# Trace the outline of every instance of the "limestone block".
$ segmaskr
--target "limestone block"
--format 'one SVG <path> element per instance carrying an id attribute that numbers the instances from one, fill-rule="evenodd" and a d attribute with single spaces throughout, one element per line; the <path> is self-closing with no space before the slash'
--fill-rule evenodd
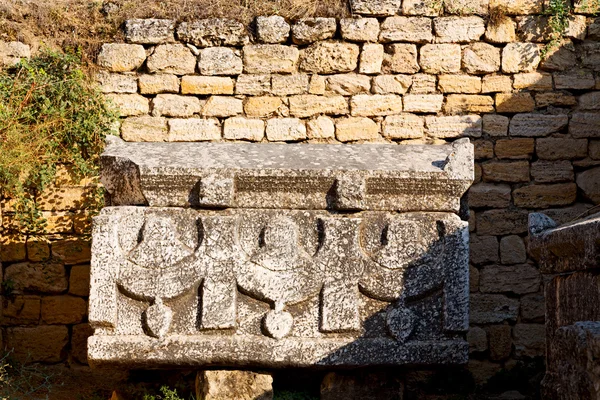
<path id="1" fill-rule="evenodd" d="M 408 112 L 431 113 L 435 113 L 441 111 L 444 98 L 444 95 L 420 94 L 408 94 L 403 97 L 404 107 L 404 111 Z"/>
<path id="2" fill-rule="evenodd" d="M 470 235 L 470 262 L 477 265 L 499 262 L 498 250 L 499 251 L 498 239 L 494 236 L 488 236 Z"/>
<path id="3" fill-rule="evenodd" d="M 148 114 L 150 110 L 148 99 L 138 94 L 120 94 L 110 93 L 104 97 L 114 106 L 118 109 L 120 116 L 126 117 L 129 116 L 134 116 Z"/>
<path id="4" fill-rule="evenodd" d="M 530 321 L 543 322 L 545 315 L 545 304 L 544 293 L 538 294 L 532 294 L 526 295 L 521 298 L 521 316 L 524 321 Z"/>
<path id="5" fill-rule="evenodd" d="M 25 58 L 29 58 L 31 55 L 31 51 L 29 46 L 23 43 L 15 41 L 9 42 L 0 41 L 0 66 L 4 66 L 9 67 L 13 66 L 19 63 L 21 59 Z"/>
<path id="6" fill-rule="evenodd" d="M 502 75 L 497 75 L 487 75 L 482 78 L 482 93 L 508 92 L 511 92 L 512 88 L 512 81 L 510 76 Z"/>
<path id="7" fill-rule="evenodd" d="M 168 119 L 169 131 L 167 142 L 187 142 L 213 140 L 219 140 L 221 137 L 221 128 L 218 120 L 216 119 L 187 118 L 181 119 L 178 118 Z"/>
<path id="8" fill-rule="evenodd" d="M 482 118 L 477 115 L 467 115 L 463 116 L 443 116 L 439 117 L 433 116 L 428 116 L 425 118 L 428 134 L 433 137 L 438 138 L 454 138 L 470 136 L 471 137 L 481 137 L 482 133 Z"/>
<path id="9" fill-rule="evenodd" d="M 121 135 L 123 140 L 135 142 L 144 141 L 155 142 L 162 141 L 166 141 L 168 132 L 167 123 L 166 119 L 162 117 L 156 117 L 145 116 L 141 117 L 131 117 L 124 120 L 121 125 Z"/>
<path id="10" fill-rule="evenodd" d="M 445 74 L 439 76 L 438 85 L 439 90 L 443 93 L 481 93 L 481 78 L 468 75 L 455 75 Z"/>
<path id="11" fill-rule="evenodd" d="M 293 141 L 306 139 L 306 128 L 304 122 L 296 118 L 274 118 L 268 120 L 266 126 L 266 136 L 269 141 Z"/>
<path id="12" fill-rule="evenodd" d="M 565 206 L 575 202 L 577 193 L 577 186 L 573 183 L 560 183 L 562 184 L 532 185 L 524 186 L 513 191 L 513 197 L 515 205 L 519 207 L 530 208 L 546 208 L 554 206 Z"/>
<path id="13" fill-rule="evenodd" d="M 595 113 L 573 113 L 569 125 L 569 133 L 572 137 L 577 138 L 596 138 L 600 137 L 600 115 Z"/>
<path id="14" fill-rule="evenodd" d="M 486 159 L 490 159 L 494 157 L 494 143 L 490 140 L 477 140 L 473 142 L 475 149 L 475 159 L 478 160 Z"/>
<path id="15" fill-rule="evenodd" d="M 38 263 L 24 263 L 12 264 L 5 268 L 4 280 L 9 280 L 13 282 L 13 289 L 16 291 L 36 291 L 46 293 L 60 293 L 66 290 L 68 286 L 64 265 L 55 262 L 39 264 Z"/>
<path id="16" fill-rule="evenodd" d="M 231 399 L 242 400 L 273 400 L 273 387 L 272 389 L 273 377 L 269 374 L 238 370 L 207 370 L 198 373 L 196 380 L 196 398 L 207 400 L 227 400 Z"/>
<path id="17" fill-rule="evenodd" d="M 516 18 L 518 28 L 517 29 L 519 35 L 519 39 L 524 42 L 544 42 L 548 41 L 552 34 L 552 30 L 548 22 L 549 17 L 545 16 L 539 16 L 520 16 Z"/>
<path id="18" fill-rule="evenodd" d="M 256 18 L 256 32 L 258 41 L 267 44 L 273 44 L 282 43 L 286 41 L 289 35 L 290 30 L 290 26 L 283 17 L 275 15 L 271 16 L 260 16 Z"/>
<path id="19" fill-rule="evenodd" d="M 410 94 L 415 94 L 436 93 L 437 87 L 437 78 L 435 75 L 425 74 L 416 74 L 412 76 L 412 85 L 410 89 Z"/>
<path id="20" fill-rule="evenodd" d="M 498 323 L 506 321 L 516 321 L 519 310 L 519 301 L 500 294 L 477 294 L 473 293 L 471 297 L 470 322 L 473 324 L 479 324 Z"/>
<path id="21" fill-rule="evenodd" d="M 296 69 L 299 57 L 299 52 L 296 47 L 273 44 L 262 44 L 260 45 L 248 45 L 243 47 L 243 54 L 244 72 L 252 74 L 287 73 L 293 73 Z"/>
<path id="22" fill-rule="evenodd" d="M 189 75 L 187 76 L 183 76 L 181 80 L 181 94 L 198 94 L 202 95 L 213 94 L 234 94 L 234 79 L 227 77 L 203 76 Z"/>
<path id="23" fill-rule="evenodd" d="M 545 351 L 545 326 L 542 324 L 529 324 L 519 323 L 514 326 L 513 331 L 513 341 L 515 348 L 515 357 L 534 357 L 543 356 Z"/>
<path id="24" fill-rule="evenodd" d="M 568 125 L 568 116 L 564 114 L 554 115 L 533 114 L 525 113 L 516 115 L 510 120 L 509 132 L 511 136 L 540 137 L 547 136 L 552 133 L 558 132 Z"/>
<path id="25" fill-rule="evenodd" d="M 293 74 L 289 75 L 273 75 L 271 79 L 271 93 L 278 96 L 283 96 L 299 94 L 304 94 L 308 92 L 309 82 L 309 76 L 306 74 Z"/>
<path id="26" fill-rule="evenodd" d="M 488 348 L 488 341 L 486 332 L 484 329 L 475 326 L 470 328 L 468 333 L 467 338 L 470 347 L 469 352 L 472 353 L 485 352 Z"/>
<path id="27" fill-rule="evenodd" d="M 428 73 L 435 74 L 459 72 L 461 67 L 461 47 L 457 44 L 426 44 L 420 48 L 420 64 L 423 71 Z"/>
<path id="28" fill-rule="evenodd" d="M 468 45 L 464 48 L 462 61 L 465 72 L 472 74 L 483 74 L 495 72 L 500 69 L 500 49 L 486 43 L 479 42 Z"/>
<path id="29" fill-rule="evenodd" d="M 326 374 L 321 383 L 320 394 L 320 399 L 325 400 L 331 400 L 360 399 L 368 400 L 375 399 L 402 399 L 404 391 L 404 384 L 400 378 L 391 373 L 386 373 L 382 371 L 376 372 L 331 372 Z"/>
<path id="30" fill-rule="evenodd" d="M 515 42 L 517 40 L 516 31 L 517 25 L 515 21 L 507 15 L 502 15 L 489 22 L 486 28 L 485 37 L 486 41 L 498 44 Z"/>
<path id="31" fill-rule="evenodd" d="M 506 209 L 502 210 L 490 210 L 478 213 L 477 216 L 477 228 L 478 234 L 487 235 L 497 235 L 520 234 L 527 232 L 527 226 L 528 212 L 524 210 L 517 210 Z"/>
<path id="32" fill-rule="evenodd" d="M 536 107 L 539 108 L 547 107 L 552 105 L 557 106 L 567 106 L 569 107 L 577 105 L 577 100 L 574 96 L 569 93 L 565 92 L 546 92 L 544 93 L 540 93 L 535 96 Z"/>
<path id="33" fill-rule="evenodd" d="M 541 61 L 540 54 L 541 46 L 535 43 L 509 43 L 504 48 L 502 52 L 502 71 L 505 73 L 529 72 L 535 70 Z"/>
<path id="34" fill-rule="evenodd" d="M 69 334 L 67 326 L 43 325 L 34 327 L 21 327 L 7 328 L 5 337 L 5 347 L 15 349 L 11 353 L 11 357 L 15 360 L 21 362 L 41 362 L 56 363 L 62 361 L 66 355 L 65 348 L 69 341 Z"/>
<path id="35" fill-rule="evenodd" d="M 286 114 L 287 109 L 280 97 L 266 96 L 260 96 L 247 98 L 244 104 L 244 111 L 247 116 L 256 117 L 265 117 L 276 116 Z"/>
<path id="36" fill-rule="evenodd" d="M 108 43 L 103 45 L 98 56 L 97 62 L 99 66 L 113 72 L 124 72 L 136 70 L 143 64 L 146 59 L 146 53 L 142 45 L 128 44 Z"/>
<path id="37" fill-rule="evenodd" d="M 239 140 L 260 141 L 264 138 L 265 125 L 264 121 L 257 119 L 251 119 L 240 117 L 232 117 L 224 121 L 224 138 L 231 140 Z"/>
<path id="38" fill-rule="evenodd" d="M 491 96 L 479 95 L 450 94 L 446 98 L 446 102 L 444 106 L 444 111 L 449 114 L 474 113 L 494 112 L 494 100 Z"/>
<path id="39" fill-rule="evenodd" d="M 581 60 L 581 63 L 584 68 L 588 68 L 596 72 L 600 71 L 600 44 L 595 42 L 585 42 L 578 48 L 579 52 L 579 56 Z"/>
<path id="40" fill-rule="evenodd" d="M 335 136 L 335 126 L 334 122 L 330 117 L 320 116 L 316 118 L 307 121 L 306 125 L 307 131 L 307 135 L 308 139 L 333 139 Z"/>
<path id="41" fill-rule="evenodd" d="M 238 76 L 235 87 L 235 94 L 252 95 L 264 95 L 269 93 L 271 89 L 271 75 L 256 75 L 244 74 Z"/>
<path id="42" fill-rule="evenodd" d="M 598 140 L 591 140 L 589 143 L 589 149 L 588 147 L 589 155 L 592 159 L 600 159 L 600 141 Z"/>
<path id="43" fill-rule="evenodd" d="M 292 34 L 292 40 L 295 44 L 304 45 L 316 42 L 317 41 L 329 39 L 335 35 L 337 28 L 337 23 L 335 18 L 328 18 L 319 17 L 315 18 L 305 18 L 295 21 L 291 28 Z"/>
<path id="44" fill-rule="evenodd" d="M 408 15 L 438 16 L 442 10 L 443 6 L 442 3 L 432 0 L 404 0 L 402 4 L 402 14 Z"/>
<path id="45" fill-rule="evenodd" d="M 91 245 L 89 239 L 82 237 L 66 235 L 61 235 L 58 240 L 51 241 L 52 257 L 61 261 L 66 265 L 74 265 L 78 264 L 89 263 L 91 255 L 90 250 Z"/>
<path id="46" fill-rule="evenodd" d="M 484 20 L 480 17 L 476 16 L 468 16 L 464 17 L 439 17 L 434 19 L 434 28 L 436 35 L 436 41 L 439 43 L 464 43 L 478 40 L 485 33 L 486 29 Z"/>
<path id="47" fill-rule="evenodd" d="M 386 74 L 393 73 L 401 73 L 412 74 L 419 71 L 420 67 L 417 61 L 417 47 L 413 44 L 409 44 L 394 43 L 385 46 L 385 53 L 382 68 L 382 73 Z"/>
<path id="48" fill-rule="evenodd" d="M 532 112 L 535 108 L 535 101 L 529 92 L 516 92 L 514 93 L 498 93 L 495 95 L 496 111 L 503 113 L 525 113 Z"/>
<path id="49" fill-rule="evenodd" d="M 384 116 L 398 114 L 402 112 L 402 97 L 395 95 L 372 95 L 360 94 L 351 97 L 350 102 L 351 116 Z"/>
<path id="50" fill-rule="evenodd" d="M 384 46 L 380 44 L 375 44 L 367 43 L 362 46 L 362 50 L 360 54 L 359 65 L 359 72 L 365 74 L 377 74 L 381 72 L 382 65 L 384 57 Z"/>
<path id="51" fill-rule="evenodd" d="M 482 165 L 484 181 L 493 182 L 511 182 L 509 183 L 525 182 L 529 182 L 529 163 L 526 161 L 517 161 L 515 162 L 489 162 Z"/>
<path id="52" fill-rule="evenodd" d="M 36 325 L 39 323 L 41 306 L 41 300 L 40 296 L 28 295 L 13 295 L 9 298 L 5 297 L 2 302 L 2 315 L 3 325 L 23 325 L 32 324 Z"/>
<path id="53" fill-rule="evenodd" d="M 579 96 L 578 102 L 579 106 L 579 110 L 600 110 L 600 91 L 593 92 L 585 93 Z"/>
<path id="54" fill-rule="evenodd" d="M 378 20 L 375 18 L 342 18 L 340 21 L 340 30 L 342 38 L 349 41 L 364 42 L 377 42 L 379 36 L 380 26 Z"/>
<path id="55" fill-rule="evenodd" d="M 46 296 L 42 298 L 41 309 L 41 321 L 47 324 L 74 324 L 82 322 L 83 318 L 87 313 L 87 304 L 85 300 L 79 297 L 64 295 L 59 296 Z"/>
<path id="56" fill-rule="evenodd" d="M 126 41 L 130 43 L 143 44 L 157 44 L 174 41 L 174 33 L 175 21 L 166 19 L 136 19 L 126 20 L 124 25 L 125 37 Z"/>
<path id="57" fill-rule="evenodd" d="M 500 256 L 502 264 L 518 264 L 526 262 L 527 256 L 525 245 L 521 237 L 513 235 L 503 237 L 500 241 Z"/>
<path id="58" fill-rule="evenodd" d="M 450 14 L 465 15 L 472 14 L 483 15 L 487 15 L 489 12 L 489 0 L 478 0 L 474 1 L 466 0 L 449 0 L 444 2 L 444 8 L 446 12 Z"/>
<path id="59" fill-rule="evenodd" d="M 235 51 L 230 48 L 224 47 L 211 47 L 200 50 L 198 65 L 199 70 L 202 75 L 238 75 L 242 73 L 243 67 L 242 59 Z"/>
<path id="60" fill-rule="evenodd" d="M 87 364 L 87 339 L 93 334 L 93 330 L 88 323 L 76 324 L 72 329 L 71 346 L 71 354 L 74 359 L 78 362 L 82 364 Z"/>
<path id="61" fill-rule="evenodd" d="M 485 114 L 482 119 L 483 124 L 482 131 L 486 134 L 495 137 L 507 136 L 508 129 L 509 123 L 509 118 L 504 116 L 491 114 Z"/>
<path id="62" fill-rule="evenodd" d="M 582 191 L 584 195 L 584 197 L 596 204 L 600 203 L 600 167 L 596 167 L 585 171 L 578 174 L 576 179 L 577 185 Z"/>
<path id="63" fill-rule="evenodd" d="M 335 131 L 337 139 L 342 142 L 362 140 L 372 140 L 379 137 L 379 127 L 374 121 L 368 118 L 360 117 L 346 117 L 337 119 L 335 123 L 336 127 Z"/>
<path id="64" fill-rule="evenodd" d="M 243 100 L 235 98 L 226 96 L 211 96 L 206 103 L 202 111 L 202 115 L 206 117 L 225 117 L 234 116 L 243 113 Z"/>
<path id="65" fill-rule="evenodd" d="M 396 16 L 386 18 L 381 25 L 381 30 L 379 36 L 379 42 L 400 42 L 423 43 L 429 43 L 433 41 L 432 26 L 432 22 L 430 18 L 422 17 L 413 17 Z"/>
<path id="66" fill-rule="evenodd" d="M 183 96 L 172 94 L 158 94 L 152 101 L 152 116 L 157 117 L 163 116 L 174 117 L 188 117 L 201 112 L 204 102 L 193 96 Z M 182 91 L 185 86 L 187 92 L 187 86 L 182 83 Z"/>
<path id="67" fill-rule="evenodd" d="M 475 384 L 480 385 L 485 385 L 491 378 L 495 376 L 502 371 L 502 365 L 498 363 L 494 363 L 486 360 L 481 360 L 471 359 L 468 363 L 467 368 L 473 377 Z"/>
<path id="68" fill-rule="evenodd" d="M 50 256 L 50 251 L 49 246 L 46 240 L 42 239 L 29 238 L 26 243 L 27 253 L 27 260 L 35 262 L 46 261 Z M 2 254 L 5 253 L 1 250 L 6 250 L 5 245 L 3 242 L 1 247 L 4 246 L 0 251 L 0 259 L 3 259 Z M 22 259 L 17 260 L 11 260 L 14 261 L 22 261 L 25 257 L 23 253 Z"/>
<path id="69" fill-rule="evenodd" d="M 411 86 L 413 81 L 412 76 L 408 75 L 378 75 L 373 77 L 372 88 L 373 93 L 378 94 L 405 94 Z"/>
<path id="70" fill-rule="evenodd" d="M 402 1 L 400 0 L 351 0 L 350 3 L 351 9 L 353 14 L 367 15 L 374 16 L 382 16 L 395 15 L 400 9 Z"/>
<path id="71" fill-rule="evenodd" d="M 300 63 L 300 69 L 306 72 L 325 74 L 344 72 L 350 72 L 355 70 L 357 66 L 359 53 L 359 49 L 358 45 L 349 43 L 326 41 L 328 42 L 319 42 L 311 45 L 303 51 Z"/>
<path id="72" fill-rule="evenodd" d="M 104 93 L 136 93 L 138 85 L 137 78 L 134 74 L 125 74 L 111 73 L 104 71 L 99 71 L 95 76 L 96 81 L 100 84 L 101 90 Z"/>
<path id="73" fill-rule="evenodd" d="M 336 115 L 346 114 L 348 111 L 348 104 L 346 99 L 341 96 L 328 96 L 306 95 L 299 95 L 297 96 L 291 96 L 289 99 L 290 114 L 297 117 L 307 117 L 319 114 Z"/>
<path id="74" fill-rule="evenodd" d="M 552 90 L 553 86 L 552 75 L 548 73 L 531 72 L 529 73 L 519 73 L 514 75 L 514 79 L 513 86 L 516 89 L 541 90 Z"/>
<path id="75" fill-rule="evenodd" d="M 87 297 L 89 295 L 90 275 L 90 265 L 76 265 L 71 268 L 69 279 L 69 294 L 77 296 Z"/>
<path id="76" fill-rule="evenodd" d="M 165 44 L 157 46 L 149 57 L 146 63 L 149 73 L 168 73 L 178 75 L 192 74 L 195 72 L 196 62 L 196 58 L 188 48 L 182 44 L 176 43 L 178 44 Z"/>
<path id="77" fill-rule="evenodd" d="M 573 43 L 568 39 L 564 39 L 559 42 L 557 46 L 554 46 L 548 49 L 543 61 L 540 63 L 540 67 L 545 70 L 554 71 L 571 71 L 578 63 L 575 47 Z"/>
<path id="78" fill-rule="evenodd" d="M 327 94 L 352 95 L 362 93 L 368 93 L 371 88 L 371 78 L 367 76 L 351 73 L 349 74 L 339 74 L 327 76 L 325 79 L 326 91 Z"/>
<path id="79" fill-rule="evenodd" d="M 535 139 L 531 138 L 512 138 L 508 139 L 500 139 L 496 141 L 495 148 L 495 152 L 498 159 L 528 159 L 532 157 L 535 149 Z"/>
<path id="80" fill-rule="evenodd" d="M 138 77 L 139 89 L 141 94 L 179 93 L 179 87 L 180 83 L 178 77 L 172 74 L 143 74 Z"/>
<path id="81" fill-rule="evenodd" d="M 424 122 L 423 118 L 413 114 L 404 113 L 406 114 L 386 116 L 382 126 L 382 132 L 384 137 L 392 139 L 419 139 L 423 137 L 424 131 Z"/>
<path id="82" fill-rule="evenodd" d="M 550 161 L 540 160 L 531 164 L 531 176 L 536 183 L 548 183 L 570 181 L 574 181 L 574 173 L 572 163 L 566 160 Z"/>
<path id="83" fill-rule="evenodd" d="M 224 46 L 241 46 L 249 43 L 249 38 L 245 26 L 241 23 L 235 20 L 227 19 L 212 18 L 210 19 L 205 19 L 189 22 L 183 22 L 179 24 L 176 31 L 178 39 L 184 42 L 190 43 L 199 47 Z"/>
<path id="84" fill-rule="evenodd" d="M 505 208 L 509 206 L 511 198 L 511 189 L 509 185 L 503 184 L 479 183 L 472 186 L 469 191 L 468 198 L 469 207 L 476 208 Z"/>
<path id="85" fill-rule="evenodd" d="M 541 138 L 536 140 L 536 153 L 538 158 L 546 160 L 558 160 L 583 158 L 587 156 L 587 139 L 577 139 L 553 137 L 551 138 Z"/>
<path id="86" fill-rule="evenodd" d="M 504 360 L 510 356 L 512 349 L 512 338 L 511 334 L 512 330 L 510 325 L 492 325 L 487 327 L 486 328 L 487 334 L 489 338 L 490 359 L 496 361 Z"/>
<path id="87" fill-rule="evenodd" d="M 490 0 L 490 7 L 503 9 L 505 14 L 512 15 L 542 14 L 543 3 L 535 0 Z"/>
<path id="88" fill-rule="evenodd" d="M 325 79 L 323 76 L 314 74 L 316 75 L 311 75 L 308 92 L 311 94 L 317 94 L 321 95 L 325 94 L 326 85 L 325 84 Z"/>

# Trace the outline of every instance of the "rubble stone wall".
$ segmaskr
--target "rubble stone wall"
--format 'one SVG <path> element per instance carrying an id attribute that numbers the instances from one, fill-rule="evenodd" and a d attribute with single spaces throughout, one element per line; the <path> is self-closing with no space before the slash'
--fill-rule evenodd
<path id="1" fill-rule="evenodd" d="M 411 0 L 355 0 L 351 5 L 356 18 L 341 19 L 313 18 L 289 22 L 278 16 L 258 17 L 251 28 L 234 21 L 215 19 L 178 23 L 166 20 L 135 20 L 125 23 L 126 43 L 106 43 L 98 56 L 100 88 L 121 111 L 120 136 L 127 141 L 227 141 L 337 143 L 396 143 L 400 145 L 448 142 L 468 136 L 476 148 L 476 179 L 467 196 L 471 237 L 471 360 L 469 366 L 479 384 L 520 360 L 544 355 L 544 299 L 541 273 L 526 247 L 527 213 L 541 210 L 559 222 L 569 222 L 600 201 L 600 26 L 588 1 L 577 3 L 560 46 L 548 50 L 549 27 L 543 1 L 494 0 L 427 2 Z M 10 205 L 5 202 L 1 253 L 4 277 L 14 288 L 12 297 L 3 297 L 2 326 L 4 345 L 35 361 L 59 362 L 68 359 L 85 364 L 86 307 L 89 249 L 78 198 L 87 188 L 61 181 L 51 193 L 39 200 L 50 219 L 49 245 L 11 230 Z M 43 261 L 52 254 L 53 262 Z"/>

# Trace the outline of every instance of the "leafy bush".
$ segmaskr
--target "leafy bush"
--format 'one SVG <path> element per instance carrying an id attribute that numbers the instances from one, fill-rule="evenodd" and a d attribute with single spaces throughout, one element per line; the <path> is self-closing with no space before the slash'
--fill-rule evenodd
<path id="1" fill-rule="evenodd" d="M 143 400 L 184 400 L 183 398 L 179 397 L 179 396 L 176 389 L 171 390 L 168 386 L 162 386 L 160 389 L 160 395 L 150 395 L 148 394 L 144 395 Z"/>
<path id="2" fill-rule="evenodd" d="M 36 232 L 43 228 L 43 220 L 35 202 L 36 196 L 54 181 L 58 164 L 68 164 L 75 179 L 97 176 L 99 155 L 102 150 L 105 136 L 109 134 L 117 115 L 105 102 L 100 92 L 91 85 L 82 70 L 79 54 L 62 54 L 45 49 L 39 56 L 23 61 L 15 67 L 0 73 L 0 197 L 14 199 L 17 221 L 26 231 Z"/>

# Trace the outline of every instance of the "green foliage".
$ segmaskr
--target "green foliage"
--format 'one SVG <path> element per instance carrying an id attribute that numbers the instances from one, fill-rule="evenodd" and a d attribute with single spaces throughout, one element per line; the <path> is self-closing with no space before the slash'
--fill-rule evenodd
<path id="1" fill-rule="evenodd" d="M 171 390 L 168 386 L 163 386 L 159 389 L 161 394 L 155 395 L 145 394 L 143 398 L 143 400 L 184 400 L 183 398 L 179 397 L 179 396 L 176 389 Z M 191 400 L 193 400 L 193 397 L 191 397 Z"/>
<path id="2" fill-rule="evenodd" d="M 4 280 L 3 280 L 1 284 L 0 285 L 1 289 L 0 293 L 7 297 L 11 297 L 13 293 L 14 289 L 14 282 L 12 279 L 8 278 Z"/>
<path id="3" fill-rule="evenodd" d="M 548 4 L 545 10 L 545 14 L 549 15 L 548 22 L 548 26 L 550 30 L 550 40 L 546 46 L 542 50 L 542 57 L 545 58 L 548 53 L 559 46 L 563 35 L 566 31 L 569 25 L 569 17 L 571 13 L 571 5 L 569 0 L 549 0 Z"/>
<path id="4" fill-rule="evenodd" d="M 69 164 L 74 179 L 97 176 L 98 162 L 105 136 L 110 133 L 117 114 L 105 102 L 100 92 L 91 85 L 81 68 L 80 56 L 76 54 L 62 54 L 45 49 L 39 56 L 23 61 L 14 68 L 0 72 L 0 197 L 13 199 L 18 224 L 27 232 L 40 232 L 44 226 L 44 221 L 35 201 L 37 195 L 53 182 L 58 164 Z"/>

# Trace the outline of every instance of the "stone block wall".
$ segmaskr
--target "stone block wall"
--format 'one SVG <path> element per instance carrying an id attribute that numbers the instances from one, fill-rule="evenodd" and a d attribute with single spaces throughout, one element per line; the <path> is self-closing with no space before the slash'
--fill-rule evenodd
<path id="1" fill-rule="evenodd" d="M 560 46 L 547 51 L 548 21 L 542 1 L 493 0 L 429 2 L 406 0 L 354 0 L 351 5 L 355 18 L 342 19 L 312 18 L 289 22 L 278 16 L 258 17 L 251 28 L 230 20 L 212 19 L 178 23 L 168 20 L 129 20 L 125 25 L 126 43 L 105 43 L 98 56 L 98 80 L 103 92 L 121 110 L 120 136 L 127 141 L 219 141 L 363 143 L 441 143 L 468 136 L 476 146 L 476 179 L 467 196 L 471 234 L 471 359 L 469 367 L 478 383 L 521 360 L 544 355 L 544 285 L 535 260 L 526 250 L 527 214 L 540 209 L 560 222 L 570 221 L 600 201 L 600 24 L 589 1 L 577 3 Z M 56 329 L 61 350 L 78 348 L 85 317 L 44 319 L 44 301 L 47 311 L 62 304 L 79 302 L 81 294 L 71 292 L 73 281 L 57 288 L 30 284 L 17 289 L 23 306 L 5 300 L 3 330 L 6 345 L 24 337 L 18 330 Z M 31 239 L 15 233 L 10 228 L 10 209 L 5 206 L 2 259 L 5 278 L 26 276 L 12 271 L 26 267 L 29 275 L 38 268 L 43 277 L 48 268 L 65 283 L 80 276 L 86 256 L 59 264 L 38 264 Z M 47 212 L 67 214 L 75 220 L 74 206 L 49 204 Z M 59 238 L 69 250 L 77 232 L 75 222 Z M 30 310 L 37 317 L 26 320 L 8 318 L 13 310 Z M 50 362 L 65 359 L 67 352 L 60 350 Z M 58 252 L 52 241 L 46 254 Z M 64 306 L 71 313 L 76 307 Z"/>

